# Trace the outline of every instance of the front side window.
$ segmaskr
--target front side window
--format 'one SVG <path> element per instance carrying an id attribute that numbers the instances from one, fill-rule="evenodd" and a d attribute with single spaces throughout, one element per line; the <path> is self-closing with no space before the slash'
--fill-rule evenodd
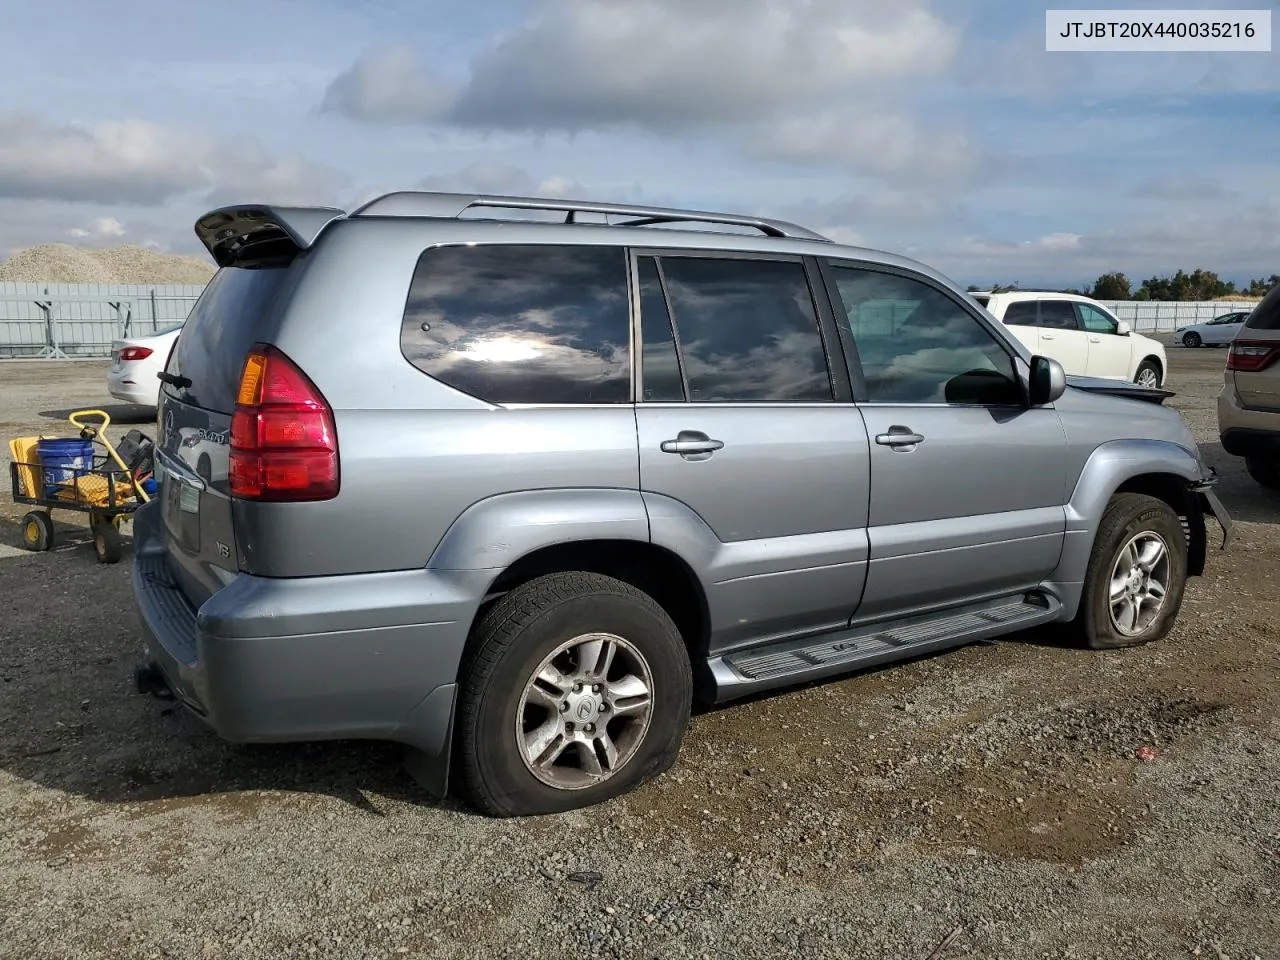
<path id="1" fill-rule="evenodd" d="M 1044 300 L 1039 303 L 1040 309 L 1039 327 L 1064 330 L 1078 330 L 1078 325 L 1073 304 L 1069 301 L 1051 300 Z"/>
<path id="2" fill-rule="evenodd" d="M 437 380 L 492 403 L 625 403 L 630 401 L 630 329 L 626 255 L 621 247 L 496 244 L 432 248 L 420 257 L 412 281 L 401 332 L 402 352 L 411 363 Z"/>
<path id="3" fill-rule="evenodd" d="M 1117 331 L 1117 323 L 1111 318 L 1097 309 L 1087 304 L 1077 302 L 1076 307 L 1079 314 L 1080 323 L 1083 329 L 1091 333 L 1110 334 L 1114 335 Z"/>
<path id="4" fill-rule="evenodd" d="M 680 346 L 680 353 L 690 402 L 817 402 L 833 400 L 833 392 L 813 299 L 803 265 L 799 262 L 711 257 L 670 256 L 661 258 L 661 268 Z"/>
<path id="5" fill-rule="evenodd" d="M 832 273 L 840 302 L 851 331 L 866 384 L 868 402 L 881 403 L 1012 405 L 1021 403 L 1021 389 L 1015 377 L 1012 358 L 978 320 L 942 291 L 915 278 L 833 263 Z"/>

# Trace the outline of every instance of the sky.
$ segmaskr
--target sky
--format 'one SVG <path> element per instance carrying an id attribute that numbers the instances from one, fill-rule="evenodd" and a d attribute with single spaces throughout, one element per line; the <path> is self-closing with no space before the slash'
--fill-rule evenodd
<path id="1" fill-rule="evenodd" d="M 1203 266 L 1239 283 L 1280 272 L 1280 43 L 1269 53 L 1046 53 L 1044 6 L 1019 0 L 258 0 L 42 0 L 6 12 L 0 52 L 10 82 L 0 85 L 0 257 L 36 243 L 145 244 L 176 252 L 201 253 L 191 225 L 202 212 L 225 203 L 266 202 L 350 207 L 388 190 L 421 188 L 653 203 L 784 217 L 832 238 L 916 257 L 963 283 L 1080 286 L 1113 269 L 1138 280 Z M 1202 9 L 1277 5 L 1201 0 Z M 1189 6 L 1126 0 L 1126 9 Z"/>

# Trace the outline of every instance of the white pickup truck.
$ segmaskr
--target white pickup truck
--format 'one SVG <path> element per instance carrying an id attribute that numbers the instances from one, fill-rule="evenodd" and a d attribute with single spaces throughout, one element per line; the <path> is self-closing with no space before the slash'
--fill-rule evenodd
<path id="1" fill-rule="evenodd" d="M 1014 291 L 1001 293 L 977 292 L 969 294 L 1033 352 L 1057 360 L 1069 375 L 1123 380 L 1147 387 L 1162 387 L 1168 369 L 1164 347 L 1159 341 L 1134 333 L 1127 323 L 1119 320 L 1094 300 L 1084 296 L 1051 292 Z"/>

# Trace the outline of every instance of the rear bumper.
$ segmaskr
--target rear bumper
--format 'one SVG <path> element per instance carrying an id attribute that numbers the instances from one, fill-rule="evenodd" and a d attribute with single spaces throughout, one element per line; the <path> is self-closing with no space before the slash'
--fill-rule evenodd
<path id="1" fill-rule="evenodd" d="M 1229 454 L 1239 457 L 1260 457 L 1280 459 L 1280 415 L 1273 415 L 1277 421 L 1276 429 L 1268 430 L 1240 427 L 1226 429 L 1221 432 L 1220 439 L 1224 449 Z"/>
<path id="2" fill-rule="evenodd" d="M 108 371 L 107 380 L 108 391 L 112 397 L 130 403 L 147 406 L 155 406 L 158 400 L 159 390 L 159 383 L 152 385 L 146 385 L 136 381 L 136 377 L 126 369 L 121 371 Z M 131 383 L 127 380 L 135 380 Z"/>
<path id="3" fill-rule="evenodd" d="M 146 663 L 157 668 L 176 697 L 223 738 L 243 743 L 344 739 L 380 739 L 406 743 L 433 759 L 443 793 L 457 672 L 468 630 L 485 588 L 484 574 L 421 570 L 324 578 L 272 579 L 240 574 L 195 610 L 170 579 L 157 507 L 152 503 L 135 513 L 132 585 L 140 621 Z"/>
<path id="4" fill-rule="evenodd" d="M 1280 411 L 1250 409 L 1241 405 L 1232 387 L 1229 383 L 1220 392 L 1217 400 L 1219 433 L 1224 451 L 1233 456 L 1242 457 L 1280 457 Z"/>

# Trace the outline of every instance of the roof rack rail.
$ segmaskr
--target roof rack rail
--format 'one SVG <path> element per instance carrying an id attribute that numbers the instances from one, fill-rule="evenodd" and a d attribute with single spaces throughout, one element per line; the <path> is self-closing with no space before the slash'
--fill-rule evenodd
<path id="1" fill-rule="evenodd" d="M 635 219 L 616 225 L 637 226 L 664 223 L 694 222 L 752 227 L 771 237 L 828 241 L 826 237 L 808 229 L 785 221 L 750 216 L 637 205 L 512 196 L 414 191 L 397 191 L 371 200 L 350 213 L 348 217 L 426 217 L 457 219 L 471 208 L 498 208 L 566 212 L 565 223 L 574 223 L 578 213 L 630 216 Z"/>

